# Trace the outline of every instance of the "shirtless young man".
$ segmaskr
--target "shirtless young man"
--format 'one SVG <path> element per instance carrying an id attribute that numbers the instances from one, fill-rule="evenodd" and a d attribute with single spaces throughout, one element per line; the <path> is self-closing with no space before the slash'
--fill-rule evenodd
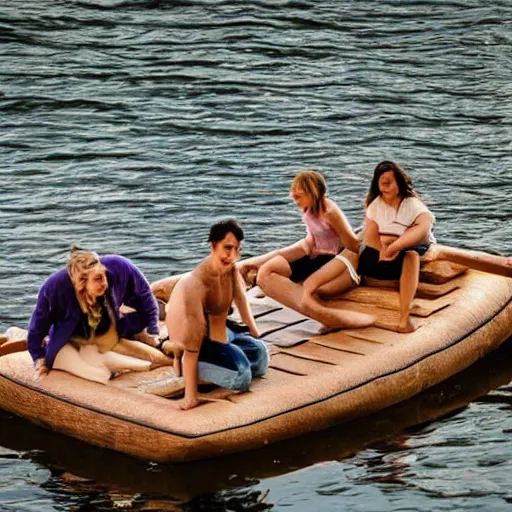
<path id="1" fill-rule="evenodd" d="M 247 391 L 252 377 L 264 374 L 268 368 L 269 356 L 265 343 L 257 339 L 259 332 L 245 294 L 245 284 L 235 264 L 240 255 L 240 244 L 244 237 L 242 228 L 235 220 L 229 220 L 212 225 L 209 237 L 210 255 L 191 272 L 182 276 L 174 286 L 166 309 L 167 313 L 166 318 L 170 341 L 162 347 L 165 353 L 177 348 L 183 351 L 183 370 L 185 381 L 185 397 L 182 409 L 191 409 L 199 404 L 197 387 L 199 381 L 210 382 L 225 388 L 242 391 Z M 235 333 L 226 327 L 228 313 L 233 300 L 243 322 L 249 329 L 250 335 L 243 333 Z"/>

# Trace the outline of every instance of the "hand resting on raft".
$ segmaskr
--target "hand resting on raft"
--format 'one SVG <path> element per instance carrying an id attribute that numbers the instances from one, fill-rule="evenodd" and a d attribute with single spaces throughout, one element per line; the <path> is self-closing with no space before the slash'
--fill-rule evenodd
<path id="1" fill-rule="evenodd" d="M 49 373 L 49 369 L 47 368 L 45 358 L 41 358 L 36 361 L 35 366 L 35 370 L 34 379 L 35 381 L 39 381 L 43 379 Z"/>

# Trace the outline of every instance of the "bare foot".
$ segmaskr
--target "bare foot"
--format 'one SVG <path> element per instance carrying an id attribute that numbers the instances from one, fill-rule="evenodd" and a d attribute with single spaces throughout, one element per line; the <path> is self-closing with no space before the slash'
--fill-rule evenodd
<path id="1" fill-rule="evenodd" d="M 402 333 L 407 333 L 414 332 L 417 328 L 409 319 L 404 323 L 400 323 L 397 328 L 397 332 Z"/>
<path id="2" fill-rule="evenodd" d="M 376 316 L 368 314 L 350 311 L 346 311 L 338 310 L 336 314 L 338 321 L 335 325 L 328 326 L 331 330 L 335 330 L 345 328 L 362 328 L 374 325 L 377 320 Z"/>

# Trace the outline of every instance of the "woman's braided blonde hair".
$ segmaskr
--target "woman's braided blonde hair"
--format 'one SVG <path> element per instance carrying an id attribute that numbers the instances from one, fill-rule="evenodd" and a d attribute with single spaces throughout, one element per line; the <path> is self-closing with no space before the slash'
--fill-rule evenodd
<path id="1" fill-rule="evenodd" d="M 67 267 L 68 273 L 70 277 L 80 306 L 83 312 L 87 314 L 89 325 L 95 329 L 101 318 L 101 308 L 98 308 L 98 304 L 96 298 L 90 296 L 86 290 L 86 284 L 90 271 L 99 264 L 104 268 L 97 253 L 81 249 L 73 245 L 70 252 L 70 258 Z"/>

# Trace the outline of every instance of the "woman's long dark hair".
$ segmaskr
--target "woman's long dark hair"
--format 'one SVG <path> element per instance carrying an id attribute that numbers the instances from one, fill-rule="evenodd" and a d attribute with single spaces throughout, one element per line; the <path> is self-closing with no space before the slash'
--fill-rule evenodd
<path id="1" fill-rule="evenodd" d="M 375 168 L 371 184 L 366 196 L 364 205 L 366 209 L 371 203 L 375 199 L 381 194 L 378 187 L 379 180 L 382 175 L 387 172 L 392 171 L 393 173 L 399 189 L 399 195 L 401 198 L 412 197 L 417 197 L 421 199 L 418 193 L 414 190 L 411 179 L 399 165 L 391 161 L 382 161 Z"/>

